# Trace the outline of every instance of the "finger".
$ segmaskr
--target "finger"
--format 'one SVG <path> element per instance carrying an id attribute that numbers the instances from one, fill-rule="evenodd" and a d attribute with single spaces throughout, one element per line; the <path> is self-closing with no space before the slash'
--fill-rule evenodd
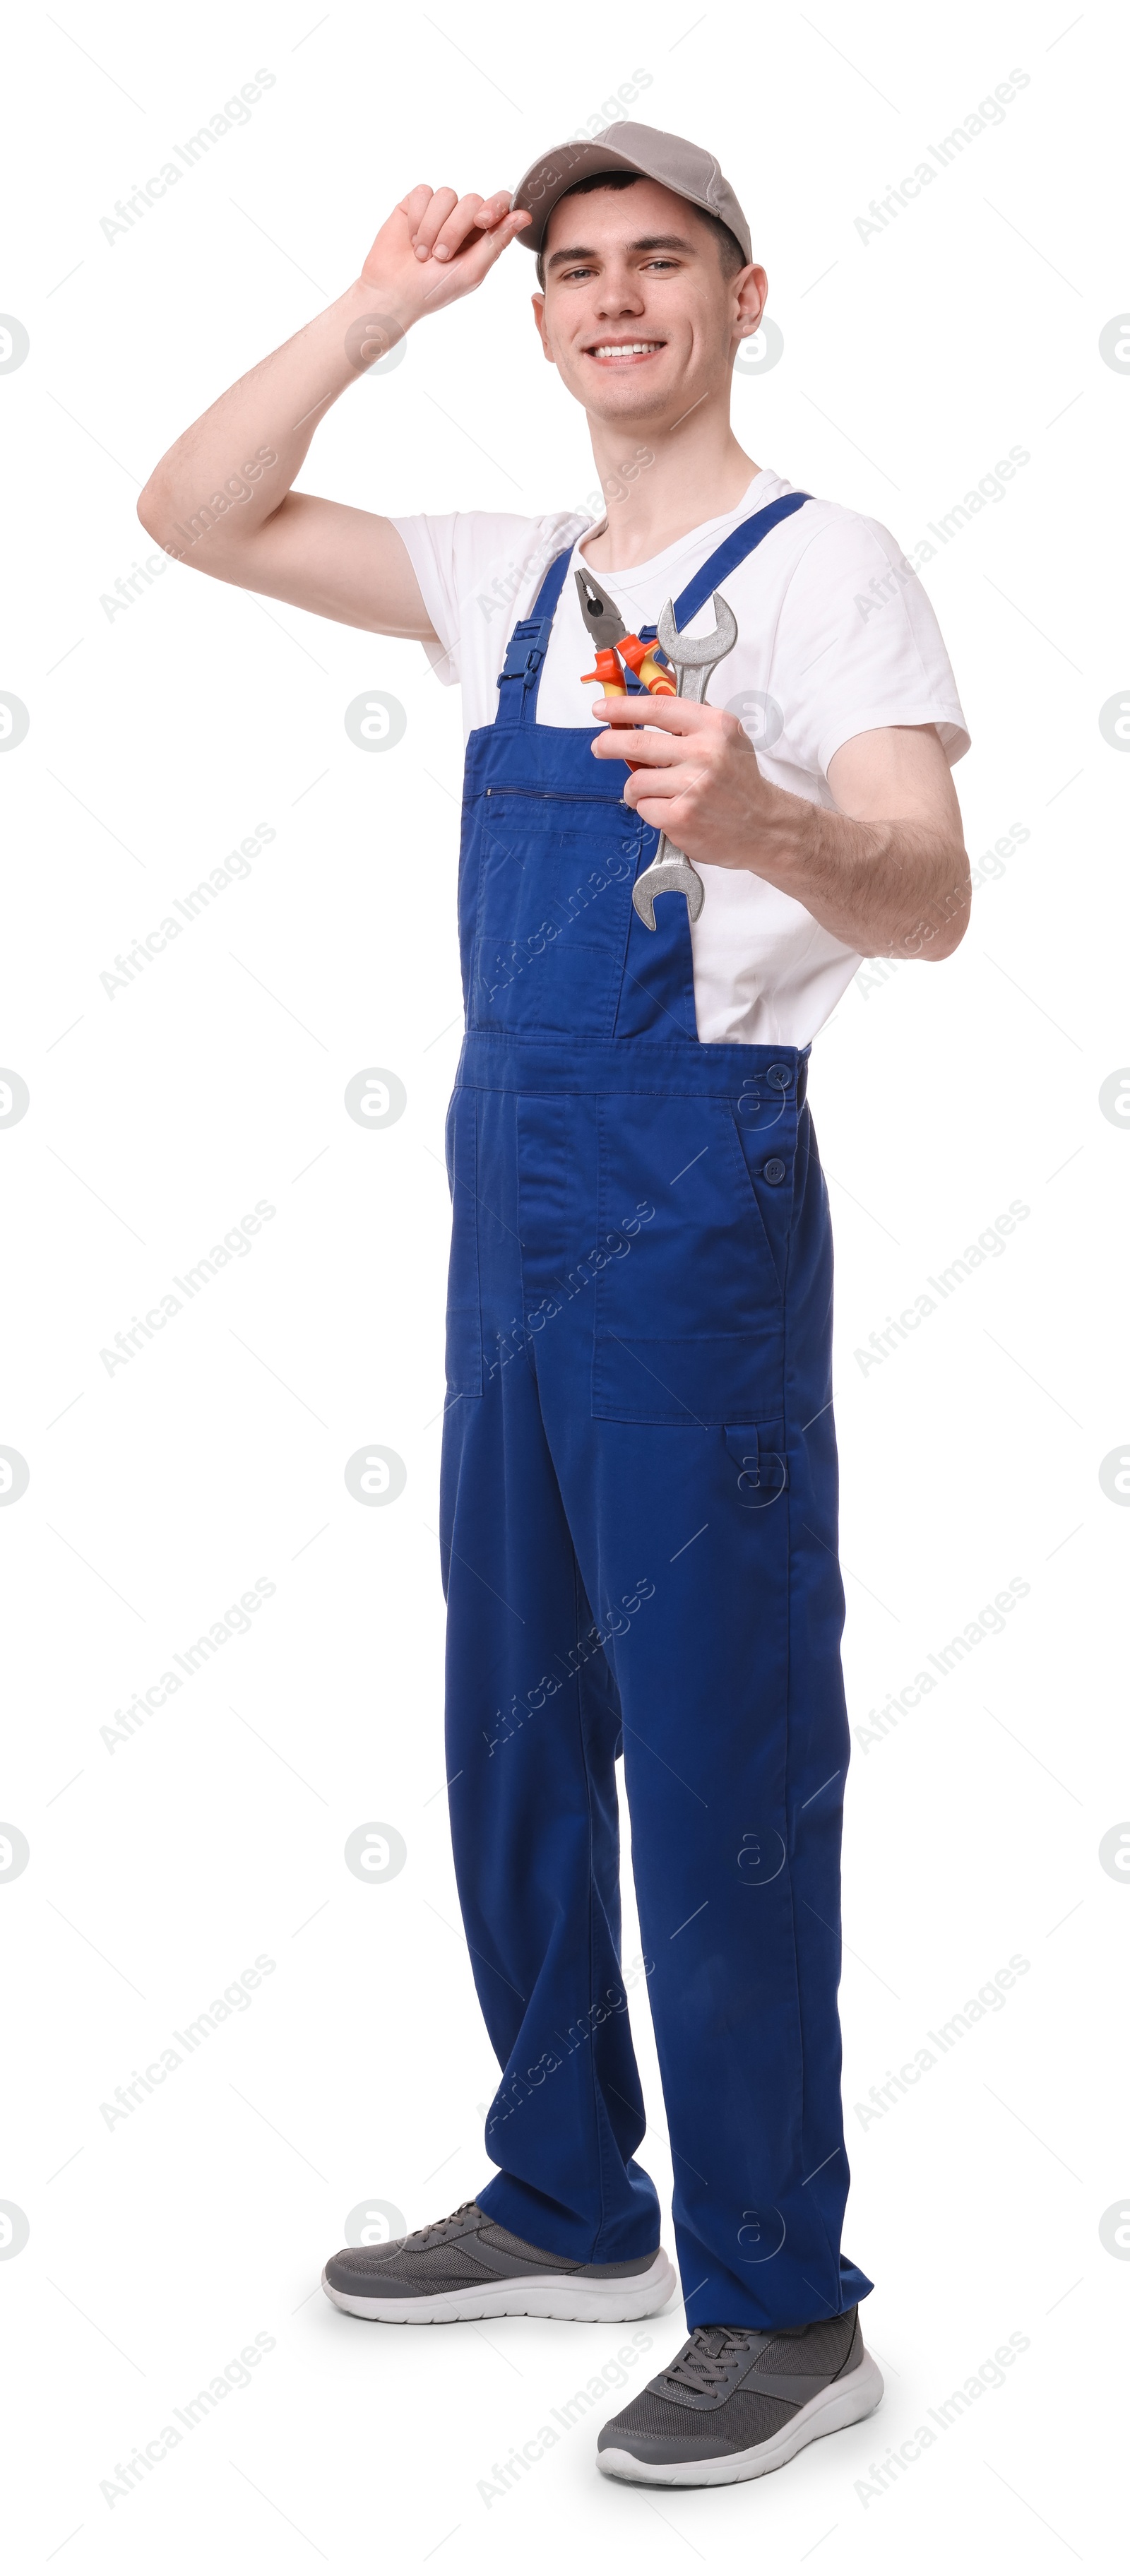
<path id="1" fill-rule="evenodd" d="M 476 242 L 482 236 L 478 217 L 484 202 L 477 193 L 470 193 L 460 197 L 438 231 L 433 244 L 433 256 L 441 261 L 454 257 L 469 235 Z"/>
<path id="2" fill-rule="evenodd" d="M 434 192 L 415 228 L 414 247 L 418 258 L 424 259 L 431 256 L 433 245 L 441 229 L 457 202 L 456 192 L 449 186 Z"/>
<path id="3" fill-rule="evenodd" d="M 696 809 L 693 802 L 693 791 L 701 785 L 703 776 L 701 769 L 682 766 L 673 770 L 654 772 L 628 781 L 621 800 L 657 828 L 666 828 L 676 839 L 680 830 L 685 830 Z M 649 814 L 645 809 L 650 805 L 655 807 L 655 814 Z M 678 810 L 685 806 L 685 813 Z"/>
<path id="4" fill-rule="evenodd" d="M 530 219 L 520 211 L 507 214 L 490 229 L 473 228 L 472 235 L 459 256 L 459 275 L 469 287 L 481 284 L 488 271 Z M 450 262 L 439 265 L 451 267 Z"/>
<path id="5" fill-rule="evenodd" d="M 415 242 L 415 248 L 426 247 L 431 236 L 431 255 L 442 263 L 457 256 L 461 249 L 477 242 L 484 235 L 492 237 L 507 223 L 506 235 L 497 242 L 499 250 L 533 219 L 528 213 L 519 210 L 511 219 L 508 191 L 498 191 L 486 201 L 473 191 L 456 200 L 453 190 L 440 190 L 434 196 L 428 191 L 429 203 L 422 223 L 418 221 Z M 452 198 L 451 211 L 444 214 L 433 233 L 433 219 L 448 198 Z"/>
<path id="6" fill-rule="evenodd" d="M 498 251 L 529 226 L 533 219 L 526 210 L 518 209 L 510 212 L 508 200 L 504 200 L 488 234 L 493 248 Z M 478 220 L 483 223 L 483 215 Z"/>
<path id="7" fill-rule="evenodd" d="M 666 830 L 672 845 L 677 844 L 680 827 L 669 803 L 653 798 L 635 805 L 633 809 L 640 819 L 650 828 L 661 832 Z"/>
<path id="8" fill-rule="evenodd" d="M 408 219 L 410 231 L 414 230 L 433 193 L 429 183 L 419 183 L 406 194 L 405 198 L 398 202 L 398 210 L 404 213 Z"/>
<path id="9" fill-rule="evenodd" d="M 645 804 L 661 802 L 668 813 L 672 804 L 683 797 L 690 783 L 686 772 L 681 770 L 668 771 L 635 772 L 628 780 L 623 792 L 623 802 L 640 812 Z"/>
<path id="10" fill-rule="evenodd" d="M 694 732 L 717 718 L 718 711 L 678 697 L 653 697 L 646 692 L 620 697 L 599 697 L 593 701 L 593 712 L 610 724 L 656 727 L 671 733 Z"/>
<path id="11" fill-rule="evenodd" d="M 669 737 L 635 732 L 627 739 L 610 729 L 594 738 L 592 748 L 595 757 L 606 759 L 630 760 L 654 769 L 680 763 L 685 755 L 680 742 Z"/>
<path id="12" fill-rule="evenodd" d="M 510 209 L 510 191 L 500 190 L 483 200 L 476 220 L 485 227 L 493 227 Z"/>

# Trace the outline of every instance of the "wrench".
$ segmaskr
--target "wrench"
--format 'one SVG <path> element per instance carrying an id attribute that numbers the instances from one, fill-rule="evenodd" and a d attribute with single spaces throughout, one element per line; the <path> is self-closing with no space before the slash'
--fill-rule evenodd
<path id="1" fill-rule="evenodd" d="M 675 625 L 673 603 L 669 600 L 658 621 L 657 639 L 674 670 L 678 696 L 694 703 L 704 703 L 706 684 L 718 664 L 731 652 L 738 638 L 737 622 L 725 599 L 717 591 L 713 597 L 715 625 L 713 633 L 696 638 L 681 633 Z M 634 882 L 632 899 L 635 910 L 650 932 L 656 930 L 654 899 L 664 891 L 684 892 L 691 922 L 698 919 L 705 897 L 704 883 L 689 859 L 662 833 L 654 860 Z"/>

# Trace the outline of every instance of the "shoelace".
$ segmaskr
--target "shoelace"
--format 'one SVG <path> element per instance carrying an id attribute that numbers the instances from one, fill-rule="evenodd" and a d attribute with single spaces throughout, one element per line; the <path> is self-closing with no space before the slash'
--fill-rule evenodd
<path id="1" fill-rule="evenodd" d="M 713 2396 L 721 2385 L 736 2354 L 750 2350 L 750 2336 L 741 2330 L 724 2327 L 696 2328 L 684 2350 L 663 2377 L 668 2386 L 691 2389 L 696 2395 Z"/>
<path id="2" fill-rule="evenodd" d="M 448 2229 L 455 2223 L 464 2219 L 475 2206 L 474 2200 L 468 2200 L 441 2222 L 434 2222 L 411 2232 L 405 2241 L 422 2247 L 440 2241 Z"/>

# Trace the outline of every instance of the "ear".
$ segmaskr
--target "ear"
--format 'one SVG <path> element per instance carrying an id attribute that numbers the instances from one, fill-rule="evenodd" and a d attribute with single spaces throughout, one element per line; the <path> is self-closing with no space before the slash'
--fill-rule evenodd
<path id="1" fill-rule="evenodd" d="M 541 340 L 544 358 L 552 365 L 555 361 L 548 340 L 545 323 L 545 298 L 543 293 L 537 292 L 530 298 L 536 326 Z"/>
<path id="2" fill-rule="evenodd" d="M 736 275 L 732 282 L 735 317 L 735 333 L 738 338 L 749 336 L 759 327 L 768 292 L 768 279 L 764 268 L 751 263 Z"/>

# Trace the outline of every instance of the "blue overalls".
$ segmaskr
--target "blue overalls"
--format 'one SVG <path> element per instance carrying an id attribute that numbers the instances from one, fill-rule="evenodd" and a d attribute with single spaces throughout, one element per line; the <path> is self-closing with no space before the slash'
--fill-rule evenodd
<path id="1" fill-rule="evenodd" d="M 627 1988 L 646 1979 L 670 2128 L 676 2239 L 689 2321 L 787 2327 L 844 2310 L 872 2285 L 839 2251 L 848 2176 L 839 2093 L 839 1845 L 849 1741 L 839 1655 L 844 1603 L 837 1561 L 837 1462 L 830 1400 L 832 1258 L 827 1197 L 805 1098 L 807 1048 L 699 1042 L 686 902 L 662 896 L 650 934 L 632 910 L 631 887 L 658 839 L 621 800 L 624 769 L 592 758 L 590 731 L 537 723 L 538 675 L 570 556 L 563 552 L 509 642 L 495 723 L 472 732 L 467 748 L 458 903 L 467 1028 L 446 1129 L 453 1214 L 440 1528 L 448 1617 L 447 1776 L 458 1888 L 477 1992 L 502 2073 L 485 2137 L 498 2172 L 477 2197 L 495 2220 L 540 2247 L 582 2263 L 628 2261 L 657 2247 L 657 2192 L 634 2156 L 646 2124 L 628 2020 Z M 732 532 L 674 604 L 681 627 L 803 495 L 790 495 Z M 643 1956 L 621 1964 L 616 1759 L 623 1752 Z"/>

